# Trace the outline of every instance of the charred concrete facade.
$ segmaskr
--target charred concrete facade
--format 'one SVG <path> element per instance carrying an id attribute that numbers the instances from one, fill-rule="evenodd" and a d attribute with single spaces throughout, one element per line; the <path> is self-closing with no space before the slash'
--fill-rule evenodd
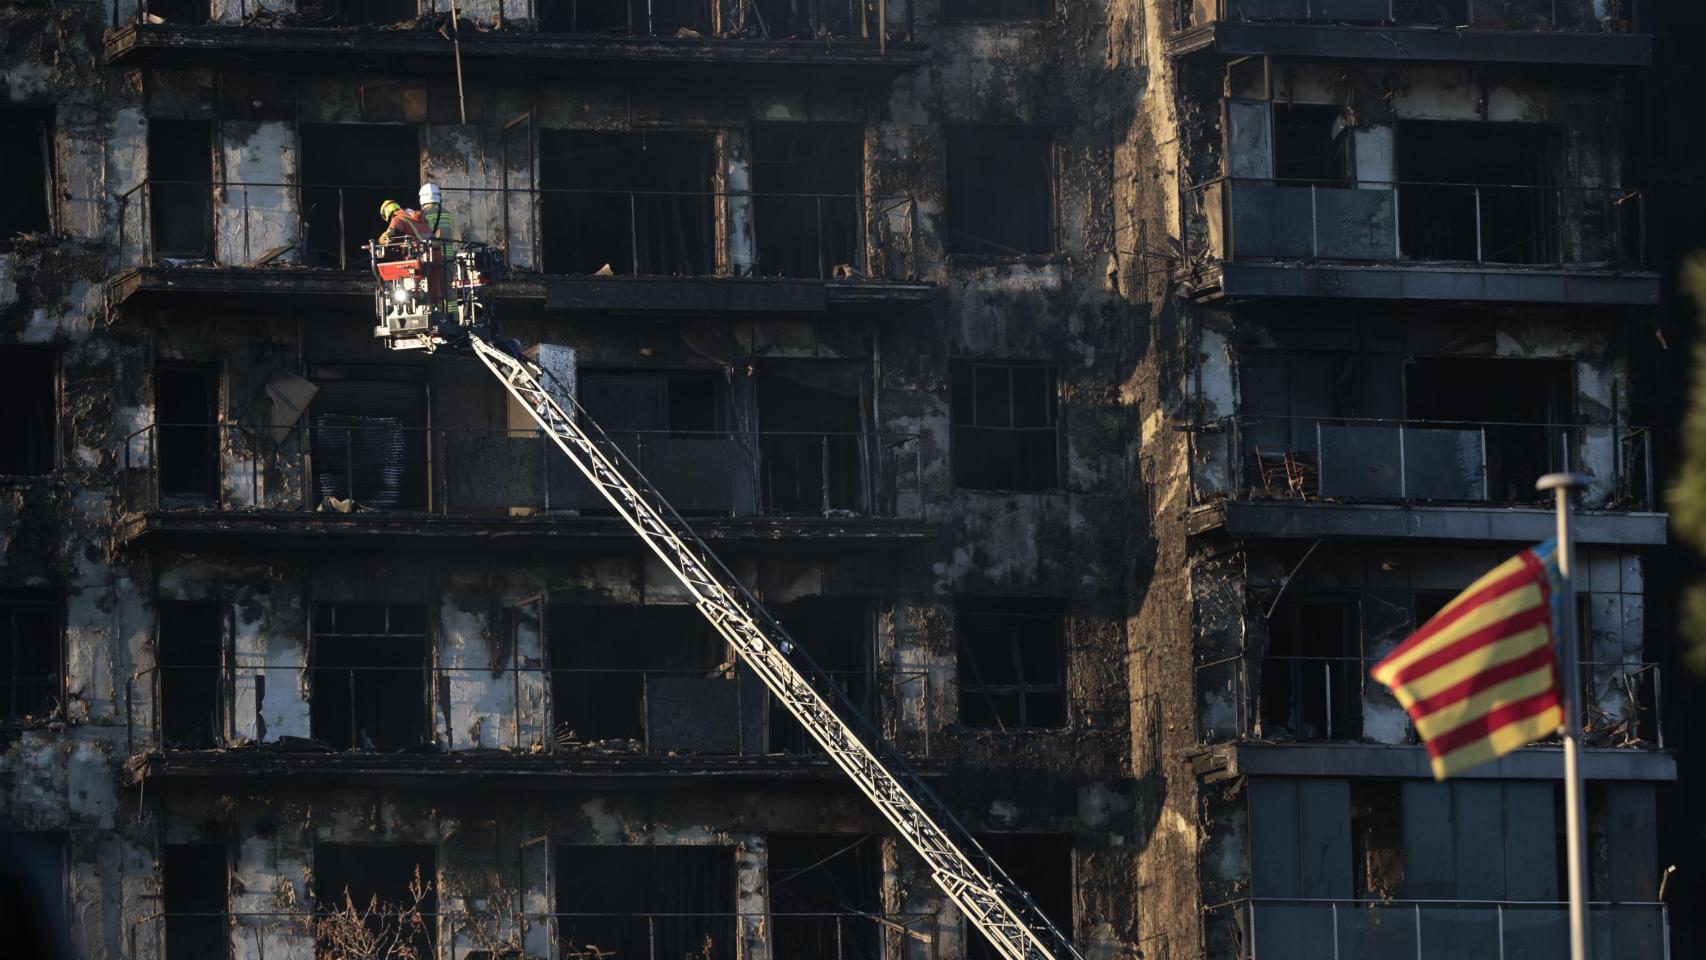
<path id="1" fill-rule="evenodd" d="M 1537 746 L 1450 790 L 1433 785 L 1397 705 L 1360 678 L 1429 608 L 1550 527 L 1530 475 L 1567 466 L 1592 476 L 1583 522 L 1597 901 L 1653 901 L 1653 785 L 1669 779 L 1644 602 L 1643 552 L 1664 542 L 1647 437 L 1631 420 L 1630 334 L 1657 299 L 1624 114 L 1650 48 L 1624 11 L 1559 0 L 1442 31 L 1388 4 L 1317 18 L 1296 3 L 1231 16 L 1206 3 L 521 4 L 239 4 L 4 6 L 8 167 L 42 185 L 7 198 L 0 349 L 20 421 L 0 521 L 10 694 L 0 825 L 54 866 L 78 957 L 315 956 L 328 906 L 426 883 L 418 945 L 441 956 L 986 956 L 913 858 L 703 627 L 676 588 L 471 359 L 386 353 L 375 345 L 364 254 L 379 201 L 438 183 L 460 238 L 490 243 L 509 266 L 493 295 L 504 328 L 571 390 L 1089 956 L 1206 957 L 1371 955 L 1438 937 L 1486 957 L 1486 931 L 1555 936 L 1556 870 L 1542 857 L 1556 826 L 1506 812 L 1542 807 L 1557 785 L 1555 751 Z M 1645 957 L 1666 932 L 1662 910 L 1638 903 L 1617 912 L 1616 941 Z M 1428 861 L 1408 830 L 1457 823 L 1450 855 Z"/>

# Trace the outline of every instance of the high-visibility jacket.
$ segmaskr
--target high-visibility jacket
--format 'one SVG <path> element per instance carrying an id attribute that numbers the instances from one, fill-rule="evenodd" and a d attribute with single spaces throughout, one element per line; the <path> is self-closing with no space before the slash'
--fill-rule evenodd
<path id="1" fill-rule="evenodd" d="M 453 214 L 441 205 L 429 205 L 430 209 L 423 210 L 421 216 L 430 236 L 441 240 L 452 239 L 455 223 Z"/>
<path id="2" fill-rule="evenodd" d="M 432 232 L 418 211 L 403 208 L 392 215 L 386 229 L 379 238 L 380 244 L 386 244 L 396 240 L 411 239 L 422 241 L 429 239 Z"/>

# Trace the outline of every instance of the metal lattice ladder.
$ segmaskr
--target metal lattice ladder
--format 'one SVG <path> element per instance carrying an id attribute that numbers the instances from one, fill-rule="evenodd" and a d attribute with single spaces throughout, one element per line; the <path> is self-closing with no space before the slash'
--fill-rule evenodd
<path id="1" fill-rule="evenodd" d="M 1083 960 L 1074 947 L 985 851 L 874 728 L 832 684 L 814 685 L 791 661 L 795 656 L 810 662 L 777 621 L 767 613 L 571 397 L 564 397 L 579 416 L 571 416 L 538 381 L 529 363 L 469 335 L 472 350 L 690 593 L 698 609 L 781 703 L 927 863 L 935 882 L 1006 960 Z"/>

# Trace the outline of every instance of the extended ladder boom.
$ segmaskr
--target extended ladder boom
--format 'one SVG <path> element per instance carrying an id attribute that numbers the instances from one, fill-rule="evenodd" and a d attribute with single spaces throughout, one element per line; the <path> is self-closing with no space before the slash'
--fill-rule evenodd
<path id="1" fill-rule="evenodd" d="M 935 882 L 1007 960 L 1082 960 L 1074 948 L 952 816 L 939 799 L 844 699 L 839 711 L 829 699 L 840 695 L 832 685 L 822 692 L 791 662 L 792 655 L 804 656 L 784 630 L 741 585 L 570 396 L 563 398 L 581 414 L 577 422 L 540 383 L 528 363 L 470 334 L 472 350 L 688 590 L 697 607 L 778 700 L 927 862 Z M 867 728 L 863 737 L 848 723 L 851 718 Z"/>

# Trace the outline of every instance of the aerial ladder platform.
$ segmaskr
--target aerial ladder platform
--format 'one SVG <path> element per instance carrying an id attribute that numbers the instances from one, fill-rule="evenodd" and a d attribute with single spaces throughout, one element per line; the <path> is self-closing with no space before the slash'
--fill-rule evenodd
<path id="1" fill-rule="evenodd" d="M 923 780 L 717 557 L 571 395 L 553 393 L 540 381 L 545 371 L 493 336 L 493 318 L 483 296 L 497 273 L 497 260 L 482 244 L 434 240 L 370 246 L 376 287 L 376 337 L 392 349 L 467 350 L 484 365 L 689 593 L 695 606 L 764 685 L 925 862 L 935 883 L 1006 960 L 1083 960 L 1078 951 L 982 847 Z"/>

